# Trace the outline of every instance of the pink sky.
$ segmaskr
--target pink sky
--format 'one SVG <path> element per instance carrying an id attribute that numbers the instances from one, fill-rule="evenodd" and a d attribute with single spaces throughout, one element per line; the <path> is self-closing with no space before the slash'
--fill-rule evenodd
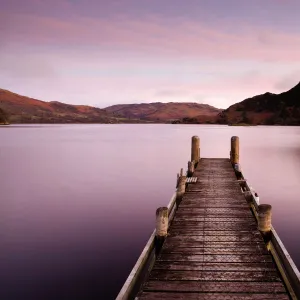
<path id="1" fill-rule="evenodd" d="M 30 0 L 26 1 L 26 7 L 21 1 L 5 0 L 0 15 L 0 80 L 2 88 L 47 101 L 53 100 L 77 104 L 87 104 L 102 107 L 118 103 L 161 102 L 181 101 L 205 103 L 224 108 L 233 103 L 266 91 L 280 92 L 288 89 L 300 81 L 300 22 L 295 10 L 300 11 L 300 1 L 253 1 L 241 7 L 239 0 L 227 0 L 227 7 L 222 0 L 202 1 L 188 0 L 184 2 L 176 0 L 160 2 L 156 0 L 142 1 L 130 0 L 105 2 L 101 1 L 90 1 L 89 6 L 83 1 L 56 1 Z"/>

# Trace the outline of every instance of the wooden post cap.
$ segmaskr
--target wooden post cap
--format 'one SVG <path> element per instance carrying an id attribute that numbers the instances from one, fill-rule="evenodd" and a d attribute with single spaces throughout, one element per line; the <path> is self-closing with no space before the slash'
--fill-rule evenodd
<path id="1" fill-rule="evenodd" d="M 156 236 L 159 237 L 164 237 L 167 235 L 168 225 L 168 208 L 166 207 L 159 207 L 156 211 Z"/>
<path id="2" fill-rule="evenodd" d="M 258 229 L 263 233 L 267 233 L 271 231 L 271 226 L 272 226 L 271 222 L 272 214 L 272 206 L 268 204 L 262 204 L 258 206 Z"/>

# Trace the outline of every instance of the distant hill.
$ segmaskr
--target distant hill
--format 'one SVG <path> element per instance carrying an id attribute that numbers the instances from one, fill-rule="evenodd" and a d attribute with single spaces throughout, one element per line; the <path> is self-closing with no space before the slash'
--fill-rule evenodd
<path id="1" fill-rule="evenodd" d="M 0 89 L 0 124 L 4 124 L 8 122 L 15 123 L 149 123 L 177 123 L 200 124 L 204 123 L 219 124 L 228 124 L 273 125 L 300 125 L 300 83 L 288 91 L 280 94 L 275 94 L 267 93 L 249 98 L 235 104 L 224 110 L 219 109 L 206 104 L 190 103 L 162 103 L 158 102 L 154 103 L 128 104 L 113 105 L 104 109 L 82 105 L 72 105 L 54 101 L 50 102 L 46 102 L 19 95 L 6 90 Z"/>
<path id="2" fill-rule="evenodd" d="M 0 89 L 0 124 L 1 122 L 1 114 L 4 120 L 4 116 L 3 112 L 5 112 L 5 116 L 8 116 L 10 122 L 13 123 L 117 123 L 120 121 L 104 110 L 90 106 L 78 105 L 70 105 L 54 101 L 50 102 L 46 102 L 23 96 L 11 92 L 6 90 Z"/>
<path id="3" fill-rule="evenodd" d="M 105 108 L 105 110 L 116 115 L 122 116 L 126 118 L 137 118 L 139 119 L 157 122 L 170 122 L 184 118 L 195 118 L 198 120 L 206 120 L 207 118 L 216 117 L 222 110 L 211 106 L 206 104 L 190 103 L 176 103 L 172 102 L 168 103 L 163 103 L 158 102 L 154 103 L 128 104 L 115 105 Z"/>
<path id="4" fill-rule="evenodd" d="M 288 91 L 280 94 L 265 93 L 265 94 L 255 96 L 244 100 L 231 106 L 218 115 L 216 122 L 227 124 L 241 124 L 239 123 L 258 125 L 300 125 L 300 83 Z"/>

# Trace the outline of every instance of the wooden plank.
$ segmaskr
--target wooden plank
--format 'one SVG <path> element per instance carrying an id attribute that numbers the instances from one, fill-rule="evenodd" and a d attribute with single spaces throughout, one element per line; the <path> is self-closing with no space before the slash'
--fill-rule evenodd
<path id="1" fill-rule="evenodd" d="M 242 214 L 241 216 L 237 216 L 235 220 L 231 218 L 226 218 L 226 216 L 222 215 L 220 217 L 224 216 L 222 220 L 221 219 L 217 220 L 220 216 L 212 215 L 210 214 L 206 216 L 202 216 L 201 219 L 196 217 L 192 214 L 189 214 L 184 217 L 183 214 L 178 214 L 178 218 L 173 221 L 172 225 L 177 226 L 199 226 L 205 224 L 217 224 L 221 225 L 225 223 L 230 224 L 236 224 L 236 231 L 239 231 L 239 226 L 243 224 L 251 226 L 255 226 L 257 231 L 257 223 L 252 219 L 246 216 L 246 219 Z"/>
<path id="2" fill-rule="evenodd" d="M 196 243 L 188 240 L 184 242 L 177 241 L 177 244 L 173 241 L 170 242 L 168 238 L 167 237 L 166 243 L 165 241 L 164 247 L 169 248 L 174 248 L 182 246 L 189 248 L 208 247 L 216 248 L 225 247 L 230 247 L 228 246 L 235 247 L 241 247 L 241 246 L 249 244 L 249 245 L 253 245 L 253 242 L 249 241 L 235 241 L 227 242 L 221 241 L 223 242 L 215 241 L 200 241 Z M 259 245 L 257 244 L 263 245 L 263 241 L 259 242 L 256 242 L 255 245 Z"/>
<path id="3" fill-rule="evenodd" d="M 233 197 L 227 196 L 227 197 L 223 195 L 219 196 L 211 197 L 205 197 L 204 192 L 202 194 L 204 195 L 200 195 L 200 193 L 196 192 L 188 192 L 183 195 L 183 199 L 182 204 L 186 203 L 187 202 L 211 202 L 209 203 L 217 202 L 221 202 L 232 203 L 236 202 L 241 203 L 247 203 L 247 202 L 242 193 L 243 192 L 239 192 L 241 193 Z M 205 194 L 210 194 L 206 192 Z"/>
<path id="4" fill-rule="evenodd" d="M 254 234 L 254 231 L 257 230 L 257 225 L 252 223 L 248 224 L 241 219 L 235 223 L 233 222 L 204 222 L 206 221 L 196 223 L 192 222 L 174 222 L 170 228 L 170 232 L 177 230 L 196 231 L 198 235 L 223 235 L 219 233 L 224 231 L 224 235 L 230 234 L 231 235 L 237 235 L 239 236 L 244 234 L 248 236 L 251 235 L 256 236 L 260 236 L 260 234 Z M 237 230 L 237 226 L 238 228 L 240 230 Z M 221 227 L 224 226 L 224 229 Z M 216 234 L 213 233 L 216 232 Z"/>
<path id="5" fill-rule="evenodd" d="M 202 221 L 209 222 L 216 222 L 214 223 L 221 222 L 231 222 L 240 221 L 241 219 L 244 220 L 247 222 L 254 222 L 255 224 L 257 223 L 253 220 L 253 216 L 251 215 L 246 216 L 247 219 L 245 220 L 245 217 L 241 217 L 236 220 L 234 220 L 231 218 L 224 216 L 225 215 L 219 216 L 214 216 L 210 217 L 204 216 L 190 215 L 190 213 L 187 217 L 183 215 L 176 215 L 172 224 L 175 224 L 176 222 L 183 221 L 189 223 L 195 222 L 197 225 L 197 222 L 204 222 Z"/>
<path id="6" fill-rule="evenodd" d="M 168 248 L 164 247 L 162 250 L 162 254 L 169 253 L 182 253 L 190 255 L 197 254 L 269 254 L 269 253 L 265 246 L 261 245 L 257 247 L 253 246 L 250 246 L 246 247 L 242 245 L 241 247 L 232 247 L 224 248 L 206 247 L 190 248 L 182 247 L 174 247 Z"/>
<path id="7" fill-rule="evenodd" d="M 218 225 L 227 224 L 236 225 L 235 228 L 237 233 L 243 230 L 239 227 L 243 225 L 249 225 L 247 226 L 252 227 L 254 226 L 253 232 L 255 229 L 258 234 L 256 222 L 252 219 L 246 219 L 242 217 L 236 219 L 235 221 L 229 218 L 223 218 L 223 220 L 214 221 L 217 218 L 203 217 L 202 220 L 195 221 L 187 218 L 185 219 L 183 218 L 174 220 L 173 224 L 172 222 L 172 227 L 188 227 L 193 228 L 202 227 L 206 225 Z"/>
<path id="8" fill-rule="evenodd" d="M 186 216 L 186 219 L 188 219 L 192 216 L 195 216 L 202 215 L 206 217 L 217 217 L 217 216 L 221 217 L 221 216 L 234 218 L 245 217 L 249 217 L 249 213 L 246 211 L 231 211 L 233 212 L 227 211 L 221 211 L 221 209 L 217 209 L 213 210 L 211 208 L 208 212 L 208 209 L 201 209 L 195 208 L 196 209 L 192 209 L 178 210 L 176 213 L 177 215 L 181 217 Z"/>
<path id="9" fill-rule="evenodd" d="M 191 191 L 199 190 L 202 192 L 220 192 L 221 189 L 227 191 L 239 193 L 240 191 L 240 184 L 236 182 L 237 183 L 221 182 L 223 181 L 216 182 L 206 181 L 208 182 L 199 181 L 189 187 L 191 188 L 188 190 Z M 216 190 L 219 189 L 219 191 Z"/>
<path id="10" fill-rule="evenodd" d="M 182 230 L 181 229 L 180 234 L 185 235 L 198 235 L 199 230 L 213 230 L 218 231 L 218 230 L 222 231 L 227 230 L 231 230 L 236 232 L 236 229 L 237 225 L 235 224 L 223 222 L 224 223 L 204 223 L 204 221 L 202 227 L 199 223 L 198 230 L 197 232 L 195 226 L 193 230 L 188 230 L 188 228 L 189 228 L 193 229 L 193 227 L 189 227 L 188 225 L 184 226 L 177 226 L 182 229 L 187 228 L 186 229 L 186 233 Z M 240 223 L 240 230 L 248 230 L 250 231 L 256 228 L 255 224 L 251 226 L 251 225 L 244 223 Z M 174 232 L 176 228 L 175 226 L 174 229 L 170 230 L 170 235 L 175 235 L 176 233 Z"/>
<path id="11" fill-rule="evenodd" d="M 149 258 L 150 254 L 154 248 L 155 232 L 155 230 L 154 230 L 148 241 L 141 254 L 132 270 L 124 284 L 122 288 L 117 296 L 116 300 L 120 300 L 127 299 L 132 291 L 136 282 L 138 281 L 139 276 L 142 272 L 143 267 L 147 262 L 148 257 Z"/>
<path id="12" fill-rule="evenodd" d="M 161 292 L 165 291 L 176 292 L 202 292 L 213 293 L 217 292 L 228 293 L 251 293 L 255 294 L 262 293 L 273 293 L 275 298 L 277 293 L 286 293 L 285 288 L 281 282 L 218 282 L 214 281 L 210 282 L 200 281 L 164 281 L 150 280 L 145 284 L 144 289 L 146 291 L 157 291 Z"/>
<path id="13" fill-rule="evenodd" d="M 290 294 L 292 299 L 300 299 L 300 273 L 284 245 L 277 234 L 274 228 L 272 228 L 272 234 L 271 238 L 270 251 L 273 255 L 274 259 L 276 262 L 285 283 Z"/>
<path id="14" fill-rule="evenodd" d="M 156 261 L 171 261 L 192 262 L 190 261 L 207 262 L 240 263 L 253 263 L 268 262 L 272 262 L 272 257 L 269 255 L 254 254 L 252 255 L 244 254 L 246 255 L 238 254 L 223 255 L 215 254 L 209 254 L 201 255 L 193 254 L 177 253 L 171 254 L 163 253 Z"/>
<path id="15" fill-rule="evenodd" d="M 203 171 L 196 170 L 194 173 L 194 176 L 205 178 L 212 180 L 212 179 L 217 180 L 236 180 L 236 176 L 235 175 L 232 171 L 224 170 L 218 173 L 213 171 L 211 171 L 213 172 L 201 170 Z"/>
<path id="16" fill-rule="evenodd" d="M 247 207 L 248 208 L 243 207 L 245 208 L 191 208 L 179 207 L 177 213 L 178 214 L 192 213 L 193 214 L 203 214 L 201 215 L 209 214 L 207 215 L 212 214 L 222 215 L 224 214 L 228 216 L 250 215 L 251 215 L 250 209 Z"/>
<path id="17" fill-rule="evenodd" d="M 199 207 L 201 208 L 193 207 L 187 207 L 183 205 L 178 208 L 177 214 L 196 214 L 201 215 L 214 214 L 231 216 L 237 216 L 242 215 L 247 216 L 252 215 L 249 209 L 250 208 L 246 206 L 240 207 L 208 207 Z"/>
<path id="18" fill-rule="evenodd" d="M 243 208 L 244 210 L 249 209 L 249 205 L 245 202 L 234 201 L 234 202 L 221 201 L 217 201 L 213 200 L 212 201 L 208 200 L 205 201 L 201 200 L 186 200 L 188 201 L 183 201 L 180 206 L 180 209 L 184 208 L 188 208 L 190 207 L 194 208 L 198 206 L 200 207 L 198 208 L 203 208 L 202 206 L 206 206 L 204 208 L 209 208 L 211 205 L 211 208 L 219 207 L 222 208 L 231 208 L 236 209 Z"/>
<path id="19" fill-rule="evenodd" d="M 184 205 L 177 211 L 176 216 L 179 219 L 190 221 L 193 221 L 193 219 L 201 218 L 205 218 L 205 222 L 209 220 L 206 218 L 222 218 L 224 222 L 224 218 L 228 218 L 230 222 L 234 222 L 236 220 L 233 218 L 247 218 L 246 222 L 252 221 L 257 224 L 253 218 L 253 215 L 247 211 L 248 207 L 244 205 L 226 205 L 218 204 L 214 205 L 208 204 L 210 205 L 204 204 L 198 204 L 194 205 Z"/>
<path id="20" fill-rule="evenodd" d="M 182 224 L 201 225 L 201 223 L 210 224 L 222 224 L 224 223 L 233 224 L 235 223 L 233 219 L 229 217 L 229 220 L 226 220 L 226 215 L 208 214 L 204 216 L 204 215 L 200 218 L 198 218 L 196 214 L 190 213 L 185 215 L 185 214 L 178 213 L 178 218 L 174 220 L 173 224 Z M 236 218 L 237 225 L 236 227 L 236 231 L 239 231 L 239 223 L 249 223 L 249 227 L 255 225 L 256 230 L 257 228 L 257 223 L 246 215 L 239 215 L 233 217 Z M 223 220 L 217 221 L 210 221 L 214 218 L 220 218 L 218 217 L 222 218 L 223 216 Z"/>
<path id="21" fill-rule="evenodd" d="M 186 183 L 196 183 L 197 181 L 197 177 L 189 177 L 186 179 Z"/>
<path id="22" fill-rule="evenodd" d="M 175 244 L 182 243 L 184 244 L 185 242 L 194 243 L 195 245 L 199 242 L 205 242 L 203 241 L 210 242 L 260 242 L 262 241 L 262 237 L 256 236 L 235 235 L 221 236 L 213 236 L 209 235 L 209 236 L 204 235 L 186 236 L 171 236 L 171 235 L 167 237 L 166 243 L 173 243 Z"/>
<path id="23" fill-rule="evenodd" d="M 239 232 L 244 231 L 251 232 L 257 228 L 258 227 L 254 224 L 248 224 L 245 222 L 240 222 L 236 224 L 231 222 L 200 222 L 196 224 L 190 224 L 187 222 L 179 222 L 173 225 L 170 231 L 175 231 L 185 231 L 189 232 L 194 231 L 196 232 L 196 235 L 202 235 L 202 234 L 205 229 L 208 233 L 211 232 L 216 231 L 218 230 L 223 232 L 228 231 L 226 232 L 232 231 L 236 232 L 236 235 L 239 235 Z M 240 231 L 238 231 L 236 226 L 240 226 L 239 227 Z M 221 234 L 217 234 L 215 235 L 219 235 Z"/>
<path id="24" fill-rule="evenodd" d="M 287 294 L 265 294 L 267 293 L 261 294 L 255 294 L 251 295 L 243 293 L 225 293 L 227 294 L 221 293 L 185 293 L 163 292 L 143 292 L 140 296 L 135 299 L 140 300 L 156 300 L 160 299 L 165 300 L 184 300 L 188 299 L 193 300 L 217 300 L 215 299 L 222 300 L 279 300 L 288 300 L 289 298 Z"/>
<path id="25" fill-rule="evenodd" d="M 264 263 L 261 262 L 257 263 L 231 263 L 233 262 L 227 263 L 208 263 L 193 261 L 189 262 L 171 261 L 157 261 L 153 269 L 174 270 L 183 270 L 200 271 L 204 270 L 205 271 L 260 271 L 262 272 L 275 271 L 277 270 L 272 262 L 268 262 Z"/>
<path id="26" fill-rule="evenodd" d="M 182 225 L 180 226 L 178 225 L 173 228 L 169 231 L 168 236 L 182 235 L 184 239 L 186 235 L 187 236 L 200 236 L 204 235 L 211 236 L 222 236 L 224 231 L 228 233 L 223 235 L 228 235 L 241 237 L 243 236 L 238 233 L 237 233 L 235 225 L 231 223 L 227 223 L 225 222 L 220 224 L 220 223 L 215 224 L 211 223 L 212 224 L 207 224 L 203 222 L 204 223 L 197 226 Z M 255 229 L 255 226 L 251 226 L 247 224 L 241 223 L 240 226 L 240 230 L 251 232 Z M 244 238 L 249 237 L 252 235 L 250 234 L 244 236 Z M 214 230 L 215 234 L 208 234 L 213 232 Z M 233 234 L 229 234 L 230 230 Z"/>
<path id="27" fill-rule="evenodd" d="M 181 208 L 185 207 L 186 206 L 205 205 L 212 205 L 212 207 L 219 205 L 231 205 L 231 207 L 237 206 L 237 208 L 239 208 L 243 205 L 245 209 L 249 209 L 249 206 L 247 202 L 245 201 L 241 201 L 237 199 L 231 200 L 233 201 L 229 201 L 222 199 L 200 199 L 194 198 L 192 199 L 186 199 L 182 200 L 180 207 Z"/>
<path id="28" fill-rule="evenodd" d="M 200 198 L 211 198 L 218 197 L 216 198 L 226 197 L 231 197 L 239 199 L 241 195 L 241 193 L 240 189 L 234 189 L 236 190 L 230 189 L 223 189 L 219 188 L 219 189 L 211 187 L 211 188 L 204 189 L 195 185 L 188 185 L 187 191 L 190 192 L 197 192 Z"/>
<path id="29" fill-rule="evenodd" d="M 153 269 L 150 275 L 150 280 L 159 280 L 170 281 L 174 280 L 179 281 L 240 281 L 242 282 L 247 281 L 251 281 L 258 282 L 256 281 L 267 282 L 271 282 L 280 281 L 277 271 L 267 271 L 269 272 L 261 271 L 193 271 L 189 270 L 185 271 L 177 270 L 171 270 Z"/>
<path id="30" fill-rule="evenodd" d="M 174 230 L 178 231 L 182 230 L 195 231 L 197 232 L 197 235 L 216 236 L 228 236 L 226 235 L 235 236 L 237 235 L 242 236 L 260 236 L 260 235 L 257 231 L 251 230 L 238 231 L 236 230 L 222 230 L 216 231 L 216 230 L 198 229 L 198 227 L 194 226 L 184 226 L 185 228 L 181 227 L 183 226 L 178 225 L 173 227 L 169 230 Z"/>

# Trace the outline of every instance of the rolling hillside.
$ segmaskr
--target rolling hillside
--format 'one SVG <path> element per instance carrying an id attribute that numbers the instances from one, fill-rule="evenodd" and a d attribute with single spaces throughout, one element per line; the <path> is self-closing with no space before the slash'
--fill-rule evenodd
<path id="1" fill-rule="evenodd" d="M 162 103 L 159 102 L 155 103 L 128 104 L 115 105 L 105 108 L 105 110 L 111 113 L 122 116 L 128 118 L 138 118 L 143 120 L 147 120 L 157 122 L 169 122 L 180 119 L 185 118 L 189 118 L 206 119 L 212 117 L 216 117 L 221 110 L 206 104 L 190 103 Z"/>
<path id="2" fill-rule="evenodd" d="M 0 89 L 0 109 L 6 113 L 11 123 L 113 123 L 118 121 L 105 110 L 93 107 L 81 105 L 71 105 L 53 101 L 54 102 L 46 102 L 23 96 L 11 92 L 6 90 Z"/>

